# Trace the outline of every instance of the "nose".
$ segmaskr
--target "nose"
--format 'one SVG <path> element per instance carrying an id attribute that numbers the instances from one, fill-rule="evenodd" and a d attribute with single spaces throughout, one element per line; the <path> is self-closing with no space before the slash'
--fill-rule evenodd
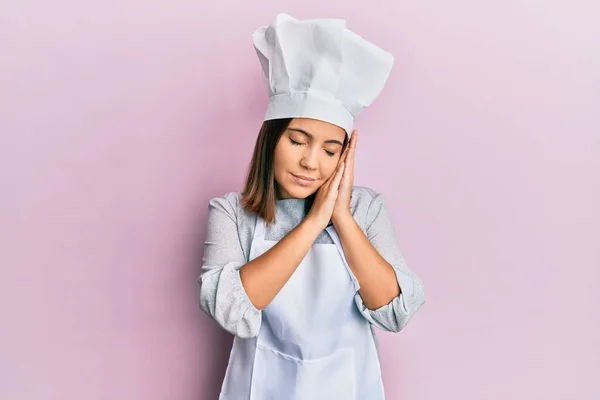
<path id="1" fill-rule="evenodd" d="M 300 161 L 300 165 L 304 168 L 308 170 L 316 170 L 317 168 L 318 162 L 317 158 L 318 154 L 317 153 L 317 149 L 314 149 L 309 146 L 308 145 Z"/>

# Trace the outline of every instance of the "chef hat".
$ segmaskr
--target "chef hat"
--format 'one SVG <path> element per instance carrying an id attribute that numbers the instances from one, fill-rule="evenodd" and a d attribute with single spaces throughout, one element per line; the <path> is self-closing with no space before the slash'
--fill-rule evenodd
<path id="1" fill-rule="evenodd" d="M 356 116 L 372 103 L 382 90 L 391 70 L 394 60 L 392 55 L 346 28 L 345 19 L 320 19 L 298 20 L 286 14 L 279 14 L 270 26 L 260 28 L 253 33 L 253 41 L 269 91 L 269 102 L 264 120 L 283 118 L 303 117 L 321 120 L 340 126 L 350 135 Z"/>

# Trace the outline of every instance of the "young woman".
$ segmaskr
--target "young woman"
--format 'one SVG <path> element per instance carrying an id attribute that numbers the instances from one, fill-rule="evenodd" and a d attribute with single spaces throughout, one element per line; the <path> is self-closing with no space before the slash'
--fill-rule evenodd
<path id="1" fill-rule="evenodd" d="M 204 252 L 200 307 L 235 337 L 220 399 L 282 400 L 293 399 L 320 400 L 385 399 L 373 325 L 387 331 L 399 332 L 425 301 L 423 283 L 406 265 L 397 244 L 392 223 L 382 195 L 371 189 L 353 185 L 354 163 L 359 133 L 351 128 L 356 115 L 378 95 L 393 63 L 387 53 L 347 30 L 341 20 L 326 19 L 299 21 L 281 13 L 271 26 L 259 29 L 254 36 L 254 42 L 269 85 L 269 107 L 256 143 L 244 189 L 210 200 L 207 235 Z"/>

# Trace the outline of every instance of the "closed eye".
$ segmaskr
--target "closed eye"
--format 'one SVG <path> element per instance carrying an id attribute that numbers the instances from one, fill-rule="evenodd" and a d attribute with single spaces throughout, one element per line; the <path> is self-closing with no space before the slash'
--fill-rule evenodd
<path id="1" fill-rule="evenodd" d="M 290 138 L 291 144 L 295 146 L 299 146 L 303 144 L 304 143 L 297 142 Z M 336 153 L 325 150 L 328 156 L 332 157 L 335 156 Z"/>

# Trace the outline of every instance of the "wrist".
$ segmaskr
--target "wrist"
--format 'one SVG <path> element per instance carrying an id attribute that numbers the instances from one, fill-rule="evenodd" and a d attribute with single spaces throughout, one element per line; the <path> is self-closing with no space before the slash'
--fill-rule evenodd
<path id="1" fill-rule="evenodd" d="M 340 225 L 345 224 L 349 222 L 354 222 L 354 218 L 350 211 L 351 210 L 349 210 L 333 215 L 332 216 L 332 222 L 336 225 Z"/>
<path id="2" fill-rule="evenodd" d="M 305 227 L 307 229 L 316 237 L 325 229 L 325 226 L 318 222 L 317 219 L 309 215 L 310 216 L 308 216 L 302 220 L 301 225 Z"/>

